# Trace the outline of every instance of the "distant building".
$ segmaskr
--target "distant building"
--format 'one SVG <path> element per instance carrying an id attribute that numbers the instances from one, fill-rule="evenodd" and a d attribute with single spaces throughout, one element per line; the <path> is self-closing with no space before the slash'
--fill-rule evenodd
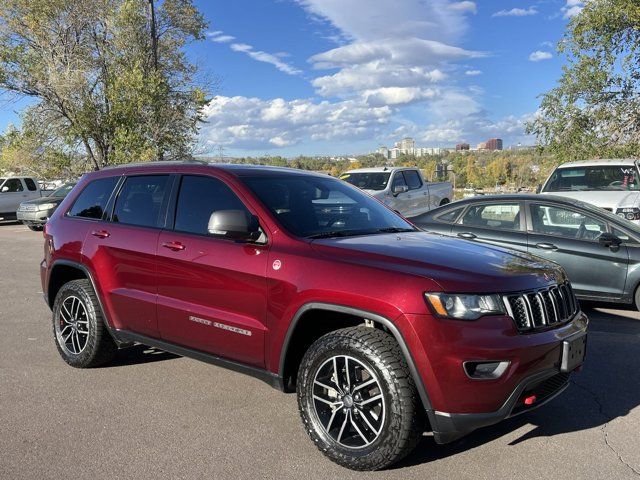
<path id="1" fill-rule="evenodd" d="M 502 139 L 497 138 L 493 138 L 486 141 L 486 149 L 489 150 L 502 150 L 503 148 L 503 143 Z"/>
<path id="2" fill-rule="evenodd" d="M 481 150 L 487 150 L 487 143 L 485 142 L 480 142 L 477 146 L 477 148 L 476 149 L 480 151 Z"/>
<path id="3" fill-rule="evenodd" d="M 455 150 L 457 151 L 461 151 L 470 150 L 470 145 L 467 143 L 460 143 L 456 145 Z"/>
<path id="4" fill-rule="evenodd" d="M 378 148 L 377 153 L 388 159 L 389 157 L 389 150 L 386 146 L 382 146 Z"/>

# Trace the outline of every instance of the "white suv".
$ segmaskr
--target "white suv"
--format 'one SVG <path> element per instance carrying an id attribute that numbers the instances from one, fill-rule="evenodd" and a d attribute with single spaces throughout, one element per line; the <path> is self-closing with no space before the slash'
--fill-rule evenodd
<path id="1" fill-rule="evenodd" d="M 540 193 L 558 195 L 581 200 L 612 212 L 635 223 L 640 224 L 640 173 L 638 169 L 638 161 L 633 159 L 610 159 L 606 160 L 595 160 L 565 163 L 557 167 L 549 177 L 542 188 Z"/>

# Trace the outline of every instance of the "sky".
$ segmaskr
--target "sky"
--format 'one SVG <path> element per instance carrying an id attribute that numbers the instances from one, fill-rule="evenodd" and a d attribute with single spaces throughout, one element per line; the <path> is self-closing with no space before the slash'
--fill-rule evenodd
<path id="1" fill-rule="evenodd" d="M 524 125 L 538 111 L 539 95 L 554 87 L 564 61 L 555 50 L 570 17 L 579 13 L 585 2 L 578 0 L 250 0 L 216 1 L 194 0 L 210 24 L 205 40 L 188 46 L 188 55 L 204 72 L 218 79 L 218 86 L 207 108 L 198 140 L 204 150 L 216 154 L 222 146 L 226 156 L 299 155 L 349 155 L 372 152 L 382 145 L 388 146 L 405 136 L 413 137 L 419 147 L 450 147 L 462 141 L 474 145 L 491 137 L 503 138 L 505 146 L 535 143 L 535 139 L 524 135 Z M 25 103 L 0 104 L 0 131 L 10 123 L 19 123 L 18 112 Z"/>

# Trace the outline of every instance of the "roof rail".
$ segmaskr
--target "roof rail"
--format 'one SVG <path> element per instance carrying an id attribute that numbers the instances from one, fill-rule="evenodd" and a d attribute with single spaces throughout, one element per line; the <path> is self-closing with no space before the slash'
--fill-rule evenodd
<path id="1" fill-rule="evenodd" d="M 108 165 L 102 168 L 102 170 L 106 170 L 125 167 L 153 166 L 164 165 L 182 165 L 189 164 L 208 165 L 212 163 L 204 160 L 196 159 L 191 159 L 189 160 L 177 160 L 161 161 L 135 162 L 120 164 L 112 165 Z"/>

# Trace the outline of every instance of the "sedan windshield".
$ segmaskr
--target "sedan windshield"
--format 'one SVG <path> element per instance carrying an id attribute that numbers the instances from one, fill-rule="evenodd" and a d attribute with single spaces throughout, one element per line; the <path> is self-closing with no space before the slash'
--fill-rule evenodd
<path id="1" fill-rule="evenodd" d="M 65 197 L 73 188 L 76 184 L 74 183 L 68 183 L 50 193 L 49 196 L 54 197 Z"/>
<path id="2" fill-rule="evenodd" d="M 364 190 L 371 190 L 380 191 L 385 189 L 388 183 L 390 176 L 390 172 L 363 172 L 359 173 L 346 173 L 340 176 L 340 179 L 343 180 Z"/>
<path id="3" fill-rule="evenodd" d="M 329 177 L 323 177 L 295 175 L 268 177 L 241 177 L 244 182 L 287 230 L 297 236 L 311 238 L 321 238 L 412 231 L 416 228 L 374 199 L 348 184 Z"/>
<path id="4" fill-rule="evenodd" d="M 547 192 L 586 191 L 600 190 L 619 191 L 635 191 L 640 190 L 636 167 L 633 165 L 608 165 L 602 166 L 559 168 L 554 172 L 542 191 Z"/>

